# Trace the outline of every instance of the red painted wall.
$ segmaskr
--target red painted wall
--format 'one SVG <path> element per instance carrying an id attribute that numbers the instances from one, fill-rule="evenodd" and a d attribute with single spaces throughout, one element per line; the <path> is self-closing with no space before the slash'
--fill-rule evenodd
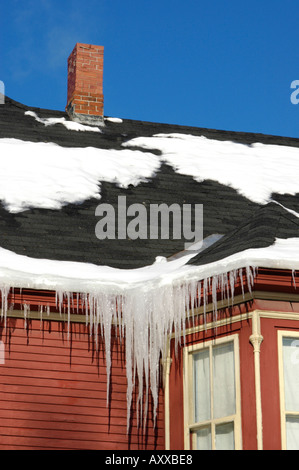
<path id="1" fill-rule="evenodd" d="M 184 449 L 184 420 L 183 397 L 183 361 L 182 348 L 178 348 L 177 356 L 173 347 L 171 355 L 172 361 L 169 378 L 169 397 L 170 415 L 169 419 L 170 441 L 170 450 L 180 450 Z"/>
<path id="2" fill-rule="evenodd" d="M 8 318 L 6 328 L 1 323 L 0 332 L 0 340 L 5 344 L 5 363 L 0 365 L 0 449 L 102 449 L 106 450 L 129 449 L 163 449 L 165 445 L 164 440 L 164 419 L 163 392 L 160 393 L 157 426 L 154 431 L 150 408 L 148 424 L 145 433 L 137 425 L 134 407 L 134 398 L 130 434 L 126 430 L 127 415 L 126 400 L 126 379 L 125 366 L 122 351 L 115 337 L 112 350 L 112 371 L 110 403 L 106 405 L 106 368 L 102 343 L 97 351 L 85 324 L 72 324 L 69 341 L 67 337 L 67 326 L 61 322 L 31 320 L 24 330 L 24 320 Z"/>

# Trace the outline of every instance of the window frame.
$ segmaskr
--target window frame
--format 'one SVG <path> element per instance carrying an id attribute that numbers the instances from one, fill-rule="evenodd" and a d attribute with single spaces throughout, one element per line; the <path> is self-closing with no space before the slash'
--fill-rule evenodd
<path id="1" fill-rule="evenodd" d="M 280 411 L 281 437 L 281 446 L 282 450 L 287 450 L 286 422 L 286 416 L 294 416 L 299 417 L 299 411 L 294 411 L 286 410 L 285 403 L 285 395 L 284 378 L 283 355 L 283 338 L 293 338 L 299 340 L 299 331 L 289 330 L 277 330 L 278 348 L 278 361 L 279 383 Z"/>
<path id="2" fill-rule="evenodd" d="M 215 450 L 215 426 L 218 424 L 224 424 L 230 422 L 234 422 L 234 432 L 235 450 L 242 450 L 241 408 L 241 397 L 240 374 L 239 339 L 238 333 L 231 335 L 215 339 L 194 344 L 184 347 L 184 358 L 183 362 L 184 368 L 183 378 L 184 382 L 184 447 L 186 450 L 195 449 L 196 433 L 194 431 L 205 425 L 211 425 L 212 439 L 212 449 Z M 211 357 L 211 348 L 229 342 L 233 342 L 234 353 L 235 381 L 235 391 L 236 407 L 235 414 L 222 418 L 211 419 L 200 423 L 194 423 L 192 416 L 194 416 L 193 381 L 193 355 L 204 349 L 209 348 L 209 357 Z"/>

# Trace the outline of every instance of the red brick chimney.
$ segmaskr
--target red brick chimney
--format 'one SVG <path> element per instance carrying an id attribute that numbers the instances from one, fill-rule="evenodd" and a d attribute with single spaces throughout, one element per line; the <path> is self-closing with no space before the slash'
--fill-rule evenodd
<path id="1" fill-rule="evenodd" d="M 103 122 L 103 110 L 104 106 L 103 87 L 103 63 L 104 47 L 93 45 L 77 43 L 68 59 L 68 87 L 66 111 L 73 120 L 83 123 L 95 124 L 96 125 Z"/>

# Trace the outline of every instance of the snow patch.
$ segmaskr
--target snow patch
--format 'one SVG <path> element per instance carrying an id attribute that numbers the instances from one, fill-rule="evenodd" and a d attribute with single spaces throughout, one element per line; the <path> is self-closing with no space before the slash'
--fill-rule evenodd
<path id="1" fill-rule="evenodd" d="M 98 132 L 102 132 L 100 128 L 91 126 L 84 125 L 73 121 L 66 120 L 64 117 L 60 118 L 40 118 L 35 112 L 31 111 L 26 111 L 25 114 L 26 115 L 34 117 L 36 121 L 41 123 L 45 125 L 46 126 L 51 126 L 57 124 L 61 124 L 65 126 L 68 130 L 77 131 L 85 131 Z"/>
<path id="2" fill-rule="evenodd" d="M 114 117 L 105 117 L 107 118 L 103 118 L 107 121 L 115 123 L 121 123 L 124 121 L 120 118 Z"/>
<path id="3" fill-rule="evenodd" d="M 122 144 L 128 148 L 141 147 L 149 151 L 155 149 L 163 153 L 161 159 L 173 167 L 177 173 L 191 176 L 197 181 L 201 182 L 208 179 L 233 188 L 251 201 L 261 204 L 266 204 L 274 192 L 281 194 L 294 194 L 299 193 L 299 149 L 294 147 L 257 143 L 249 145 L 234 142 L 209 139 L 203 136 L 196 136 L 174 133 L 172 134 L 158 134 L 151 137 L 139 137 Z"/>
<path id="4" fill-rule="evenodd" d="M 64 148 L 52 143 L 36 143 L 6 138 L 0 140 L 0 197 L 9 212 L 20 212 L 30 208 L 59 209 L 66 204 L 82 202 L 91 198 L 100 199 L 100 181 L 114 182 L 125 189 L 129 185 L 136 185 L 151 178 L 160 167 L 160 162 L 158 157 L 152 154 L 128 149 L 116 150 L 99 149 L 91 147 L 85 148 Z"/>

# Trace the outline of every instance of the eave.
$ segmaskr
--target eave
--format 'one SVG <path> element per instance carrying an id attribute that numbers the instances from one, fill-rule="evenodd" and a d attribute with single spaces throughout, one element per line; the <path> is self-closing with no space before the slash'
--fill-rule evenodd
<path id="1" fill-rule="evenodd" d="M 70 314 L 68 314 L 68 300 L 64 298 L 62 304 L 62 308 L 59 309 L 57 303 L 57 293 L 53 290 L 27 289 L 28 288 L 10 290 L 7 300 L 9 308 L 6 313 L 8 318 L 24 318 L 24 306 L 29 307 L 27 319 L 42 319 L 54 321 L 86 323 L 86 312 L 85 307 L 82 303 L 80 293 L 73 292 L 71 298 Z M 234 298 L 222 299 L 220 289 L 218 289 L 217 296 L 217 305 L 218 311 L 226 309 L 236 308 L 241 305 L 248 306 L 256 300 L 261 300 L 279 302 L 299 302 L 299 289 L 296 288 L 296 273 L 291 270 L 285 269 L 279 269 L 259 268 L 251 291 L 248 288 L 244 274 L 243 283 L 243 295 L 241 283 L 238 281 L 235 285 L 235 293 Z M 211 291 L 208 294 L 208 302 L 205 306 L 206 314 L 213 312 L 215 307 L 211 299 Z M 195 306 L 193 312 L 189 312 L 191 316 L 201 316 L 204 311 L 203 303 L 201 299 L 199 308 Z"/>

